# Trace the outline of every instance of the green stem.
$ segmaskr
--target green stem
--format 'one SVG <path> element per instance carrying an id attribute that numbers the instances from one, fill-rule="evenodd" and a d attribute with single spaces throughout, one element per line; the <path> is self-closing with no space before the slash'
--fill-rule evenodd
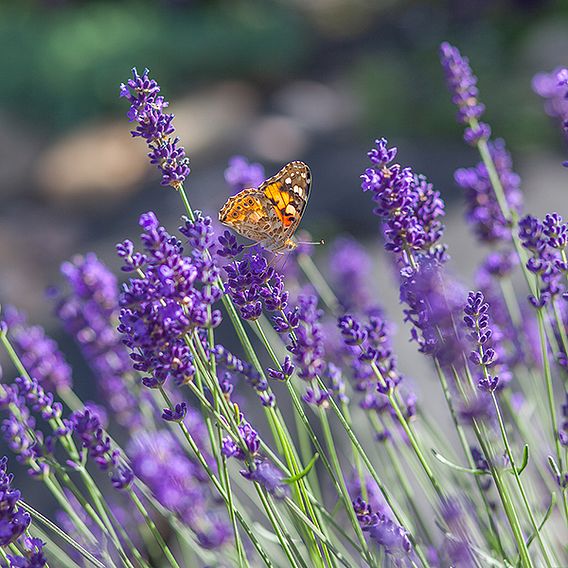
<path id="1" fill-rule="evenodd" d="M 358 540 L 364 553 L 364 557 L 371 566 L 373 565 L 373 560 L 369 552 L 368 546 L 363 533 L 352 504 L 352 500 L 348 492 L 340 462 L 335 448 L 335 444 L 325 409 L 320 407 L 319 415 L 325 440 L 335 472 L 341 491 L 341 496 L 343 500 L 346 511 L 349 517 Z"/>
<path id="2" fill-rule="evenodd" d="M 73 548 L 89 562 L 98 568 L 105 568 L 105 566 L 76 541 L 54 523 L 26 502 L 19 499 L 18 504 L 32 516 L 36 520 L 41 523 Z"/>
<path id="3" fill-rule="evenodd" d="M 180 567 L 164 539 L 152 519 L 148 514 L 145 508 L 133 489 L 129 489 L 128 494 L 130 498 L 144 519 L 147 525 L 166 558 L 174 568 L 180 568 Z"/>
<path id="4" fill-rule="evenodd" d="M 552 566 L 548 551 L 543 541 L 530 504 L 516 466 L 515 459 L 511 448 L 499 405 L 493 391 L 491 394 L 498 421 L 501 435 L 513 474 L 519 491 L 528 514 L 532 526 L 538 540 L 547 566 Z"/>

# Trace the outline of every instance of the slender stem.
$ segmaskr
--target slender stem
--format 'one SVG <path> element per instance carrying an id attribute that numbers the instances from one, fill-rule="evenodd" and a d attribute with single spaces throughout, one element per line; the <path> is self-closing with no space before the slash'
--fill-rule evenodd
<path id="1" fill-rule="evenodd" d="M 127 492 L 130 498 L 144 519 L 160 548 L 172 567 L 176 568 L 180 568 L 180 567 L 164 539 L 151 518 L 137 495 L 133 489 L 131 489 Z"/>
<path id="2" fill-rule="evenodd" d="M 350 497 L 347 488 L 343 475 L 343 473 L 335 447 L 335 443 L 333 437 L 326 412 L 326 410 L 320 407 L 319 416 L 323 431 L 324 437 L 331 459 L 332 464 L 335 470 L 336 478 L 338 480 L 341 490 L 341 496 L 343 500 L 346 511 L 351 521 L 355 533 L 363 550 L 365 558 L 372 567 L 373 560 L 369 552 L 368 546 L 358 520 Z"/>
<path id="3" fill-rule="evenodd" d="M 547 566 L 552 566 L 548 551 L 542 539 L 539 528 L 535 519 L 523 485 L 520 478 L 516 465 L 514 455 L 511 448 L 499 405 L 494 391 L 491 394 L 498 421 L 502 438 L 505 448 L 515 480 L 531 522 L 543 554 Z"/>
<path id="4" fill-rule="evenodd" d="M 18 503 L 23 509 L 30 513 L 31 516 L 36 520 L 41 523 L 73 548 L 89 562 L 98 568 L 105 568 L 105 566 L 89 552 L 76 541 L 54 523 L 26 502 L 20 499 Z"/>

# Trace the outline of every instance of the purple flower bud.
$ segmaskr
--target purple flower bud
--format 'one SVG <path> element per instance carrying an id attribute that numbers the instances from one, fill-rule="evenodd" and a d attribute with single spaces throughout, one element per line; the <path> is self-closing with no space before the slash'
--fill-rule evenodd
<path id="1" fill-rule="evenodd" d="M 175 405 L 174 409 L 167 408 L 163 409 L 162 418 L 167 421 L 174 422 L 182 422 L 187 414 L 187 405 L 184 401 Z"/>

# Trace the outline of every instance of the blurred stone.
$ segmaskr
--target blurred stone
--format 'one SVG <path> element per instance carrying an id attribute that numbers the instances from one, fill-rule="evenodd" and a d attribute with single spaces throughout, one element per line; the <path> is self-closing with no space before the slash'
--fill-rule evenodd
<path id="1" fill-rule="evenodd" d="M 34 163 L 41 143 L 37 134 L 27 130 L 23 124 L 17 122 L 10 116 L 0 111 L 0 193 L 4 198 L 11 194 L 19 192 L 29 186 L 29 176 L 30 166 Z M 21 174 L 27 171 L 27 176 Z"/>
<path id="2" fill-rule="evenodd" d="M 256 92 L 245 83 L 235 82 L 226 82 L 206 89 L 196 94 L 179 99 L 172 103 L 169 108 L 175 115 L 175 121 L 176 133 L 180 138 L 190 157 L 203 152 L 210 150 L 212 146 L 221 145 L 243 135 L 245 129 L 254 118 L 258 104 Z"/>
<path id="3" fill-rule="evenodd" d="M 35 177 L 40 190 L 51 198 L 59 200 L 75 200 L 95 197 L 100 198 L 116 197 L 133 191 L 137 182 L 143 177 L 147 167 L 146 148 L 142 142 L 131 140 L 129 125 L 126 121 L 83 126 L 63 137 L 43 153 L 36 166 Z"/>
<path id="4" fill-rule="evenodd" d="M 303 152 L 307 144 L 307 138 L 305 130 L 301 127 L 299 122 L 295 119 L 282 116 L 268 116 L 258 121 L 251 131 L 251 146 L 255 155 L 262 159 L 280 163 L 300 159 Z"/>
<path id="5" fill-rule="evenodd" d="M 357 115 L 357 106 L 352 97 L 338 87 L 332 87 L 313 81 L 297 81 L 279 91 L 275 97 L 276 106 L 286 114 L 299 120 L 304 127 L 321 132 L 328 132 L 351 124 Z"/>

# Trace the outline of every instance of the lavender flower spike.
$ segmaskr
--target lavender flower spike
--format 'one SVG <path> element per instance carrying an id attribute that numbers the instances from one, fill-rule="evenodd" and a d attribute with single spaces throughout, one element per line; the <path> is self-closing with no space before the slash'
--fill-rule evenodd
<path id="1" fill-rule="evenodd" d="M 189 160 L 186 156 L 184 148 L 179 145 L 179 138 L 172 136 L 175 131 L 173 124 L 174 114 L 163 112 L 170 105 L 159 93 L 161 88 L 156 81 L 149 78 L 149 70 L 145 69 L 141 77 L 134 67 L 132 71 L 133 77 L 120 86 L 120 96 L 125 98 L 132 104 L 127 114 L 130 122 L 137 122 L 138 126 L 131 133 L 133 137 L 141 137 L 145 139 L 150 151 L 148 155 L 151 163 L 157 166 L 162 175 L 161 185 L 170 186 L 179 190 L 190 172 Z"/>
<path id="2" fill-rule="evenodd" d="M 467 125 L 464 135 L 465 142 L 475 146 L 480 140 L 487 140 L 490 136 L 491 130 L 488 124 L 478 121 L 484 112 L 485 106 L 478 99 L 477 79 L 471 69 L 468 58 L 462 56 L 458 49 L 445 41 L 440 47 L 440 58 L 446 77 L 448 87 L 452 95 L 452 101 L 458 108 L 457 118 L 460 123 Z"/>

